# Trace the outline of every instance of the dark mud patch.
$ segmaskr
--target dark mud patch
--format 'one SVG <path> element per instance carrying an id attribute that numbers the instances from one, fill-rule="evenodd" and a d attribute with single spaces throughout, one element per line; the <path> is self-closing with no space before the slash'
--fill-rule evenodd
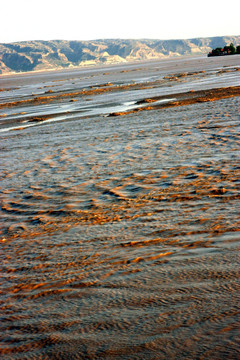
<path id="1" fill-rule="evenodd" d="M 152 105 L 153 106 L 146 106 L 124 112 L 114 112 L 109 114 L 109 116 L 120 116 L 129 114 L 134 113 L 145 110 L 154 110 L 173 107 L 188 105 L 192 105 L 192 104 L 205 102 L 216 101 L 221 99 L 233 97 L 240 96 L 240 87 L 233 87 L 213 89 L 209 90 L 191 91 L 186 93 L 174 94 L 166 96 L 162 96 L 150 98 L 142 99 L 136 103 L 144 105 L 149 103 L 153 103 L 159 101 L 172 98 L 173 96 L 178 101 L 173 101 L 165 103 Z"/>
<path id="2" fill-rule="evenodd" d="M 42 116 L 38 116 L 30 117 L 22 121 L 22 122 L 31 123 L 37 123 L 45 121 L 52 118 L 56 116 L 57 115 L 44 115 Z"/>

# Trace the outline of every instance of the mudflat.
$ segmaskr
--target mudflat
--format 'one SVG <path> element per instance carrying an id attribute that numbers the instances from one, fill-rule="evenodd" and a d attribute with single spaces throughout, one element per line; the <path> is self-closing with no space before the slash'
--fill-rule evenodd
<path id="1" fill-rule="evenodd" d="M 237 250 L 239 245 L 239 139 L 239 55 L 215 58 L 181 58 L 74 70 L 4 76 L 0 78 L 1 204 L 0 256 L 2 280 L 0 286 L 1 329 L 0 352 L 3 359 L 177 359 L 238 359 L 239 289 L 238 274 L 239 262 Z"/>

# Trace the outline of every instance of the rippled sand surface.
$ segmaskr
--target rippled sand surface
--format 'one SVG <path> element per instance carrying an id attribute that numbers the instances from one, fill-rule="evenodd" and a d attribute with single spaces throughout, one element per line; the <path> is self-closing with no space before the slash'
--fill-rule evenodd
<path id="1" fill-rule="evenodd" d="M 2 102 L 19 102 L 1 108 L 1 209 L 0 256 L 1 267 L 0 300 L 0 354 L 3 359 L 202 359 L 237 359 L 239 355 L 239 282 L 238 278 L 239 266 L 238 248 L 239 244 L 239 96 L 181 106 L 129 113 L 122 116 L 107 116 L 114 111 L 127 110 L 140 100 L 152 96 L 177 94 L 181 92 L 217 87 L 222 75 L 233 86 L 236 82 L 238 56 L 221 59 L 191 59 L 118 66 L 80 72 L 55 73 L 10 77 L 4 88 Z M 54 91 L 53 84 L 59 86 L 58 95 L 70 91 L 87 93 L 34 103 L 30 101 L 34 90 L 47 86 Z M 103 87 L 102 78 L 106 78 L 107 87 L 122 85 L 118 90 L 102 92 L 89 92 Z M 49 116 L 48 121 L 44 121 L 26 122 L 30 117 Z M 176 76 L 181 70 L 188 73 L 183 76 Z M 134 87 L 126 88 L 134 79 Z"/>

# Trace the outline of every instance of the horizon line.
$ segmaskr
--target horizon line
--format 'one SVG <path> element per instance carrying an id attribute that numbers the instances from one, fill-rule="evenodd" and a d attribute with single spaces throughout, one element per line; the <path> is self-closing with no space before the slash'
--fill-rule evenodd
<path id="1" fill-rule="evenodd" d="M 119 37 L 113 38 L 100 38 L 85 40 L 77 39 L 79 40 L 73 39 L 50 39 L 46 40 L 42 39 L 22 40 L 12 41 L 8 41 L 0 42 L 0 44 L 23 43 L 21 42 L 41 42 L 62 41 L 77 41 L 81 42 L 102 41 L 111 41 L 115 40 L 126 41 L 138 41 L 142 40 L 157 41 L 171 41 L 182 40 L 203 39 L 211 38 L 226 37 L 240 37 L 240 33 L 239 35 L 226 35 L 206 36 L 193 37 L 185 38 L 171 38 L 167 39 L 159 38 L 123 38 Z"/>

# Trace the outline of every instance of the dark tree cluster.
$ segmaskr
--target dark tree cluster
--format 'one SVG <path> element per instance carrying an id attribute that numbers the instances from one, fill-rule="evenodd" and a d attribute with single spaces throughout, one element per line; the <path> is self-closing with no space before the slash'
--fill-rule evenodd
<path id="1" fill-rule="evenodd" d="M 218 56 L 229 55 L 240 54 L 240 46 L 235 47 L 232 42 L 228 47 L 227 45 L 222 48 L 218 47 L 214 49 L 210 52 L 209 51 L 208 57 L 213 56 Z"/>

